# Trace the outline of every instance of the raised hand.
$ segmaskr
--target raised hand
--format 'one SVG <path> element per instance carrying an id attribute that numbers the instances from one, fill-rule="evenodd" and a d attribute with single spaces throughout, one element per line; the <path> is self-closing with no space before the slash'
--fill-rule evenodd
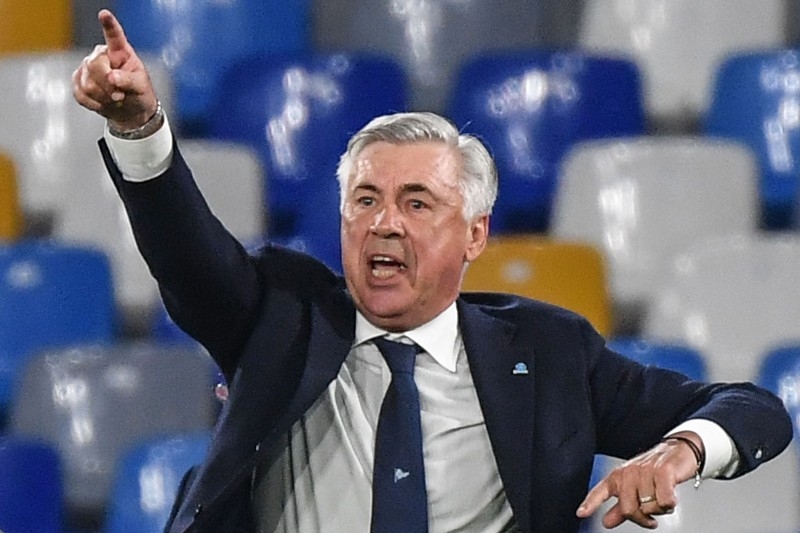
<path id="1" fill-rule="evenodd" d="M 696 459 L 692 451 L 686 444 L 676 440 L 667 440 L 626 462 L 612 472 L 591 489 L 577 511 L 579 517 L 586 518 L 592 515 L 610 498 L 614 497 L 618 500 L 604 515 L 602 522 L 605 528 L 613 528 L 626 521 L 631 521 L 646 529 L 654 529 L 658 525 L 655 516 L 673 513 L 677 503 L 675 489 L 677 485 L 693 477 L 698 467 Z M 691 434 L 696 442 L 701 442 L 696 435 Z"/>
<path id="2" fill-rule="evenodd" d="M 122 131 L 135 129 L 143 125 L 153 116 L 157 108 L 157 98 L 145 67 L 128 41 L 121 25 L 111 12 L 104 9 L 99 12 L 98 17 L 104 36 L 105 44 L 96 46 L 92 53 L 87 56 L 73 74 L 73 96 L 78 103 L 108 119 L 114 128 Z"/>

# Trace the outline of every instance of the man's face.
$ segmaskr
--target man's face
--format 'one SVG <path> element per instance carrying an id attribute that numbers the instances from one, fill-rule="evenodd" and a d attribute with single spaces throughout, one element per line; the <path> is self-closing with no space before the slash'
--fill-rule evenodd
<path id="1" fill-rule="evenodd" d="M 482 216 L 469 224 L 463 217 L 463 199 L 459 185 L 460 155 L 445 144 L 436 142 L 401 144 L 378 142 L 365 147 L 355 161 L 353 173 L 345 191 L 341 230 L 343 264 L 347 285 L 358 308 L 371 323 L 390 331 L 404 331 L 418 326 L 437 316 L 457 298 L 465 261 L 473 261 L 484 249 L 488 231 L 488 217 Z"/>

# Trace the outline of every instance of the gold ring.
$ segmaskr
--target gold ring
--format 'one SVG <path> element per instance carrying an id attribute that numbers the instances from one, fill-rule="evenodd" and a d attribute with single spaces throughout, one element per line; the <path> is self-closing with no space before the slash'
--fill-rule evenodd
<path id="1" fill-rule="evenodd" d="M 652 502 L 655 500 L 655 496 L 651 495 L 650 496 L 640 497 L 639 500 L 640 505 L 644 505 L 644 504 Z"/>

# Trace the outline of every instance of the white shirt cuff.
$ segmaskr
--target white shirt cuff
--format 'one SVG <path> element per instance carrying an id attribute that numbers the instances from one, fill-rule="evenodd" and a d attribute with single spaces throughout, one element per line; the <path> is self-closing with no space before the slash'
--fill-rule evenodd
<path id="1" fill-rule="evenodd" d="M 126 181 L 141 182 L 146 181 L 159 176 L 169 168 L 172 158 L 173 139 L 166 114 L 165 113 L 163 126 L 152 135 L 143 139 L 129 140 L 119 138 L 112 135 L 107 124 L 104 131 L 104 137 L 114 160 Z"/>
<path id="2" fill-rule="evenodd" d="M 683 431 L 688 431 L 696 433 L 703 443 L 706 457 L 704 467 L 701 473 L 701 478 L 724 478 L 729 477 L 737 470 L 739 463 L 739 454 L 732 440 L 722 427 L 714 422 L 704 419 L 692 419 L 682 423 L 667 434 L 667 436 Z"/>

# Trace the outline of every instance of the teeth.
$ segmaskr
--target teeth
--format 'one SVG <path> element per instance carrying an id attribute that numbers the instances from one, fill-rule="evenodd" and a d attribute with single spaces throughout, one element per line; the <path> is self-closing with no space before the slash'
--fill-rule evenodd
<path id="1" fill-rule="evenodd" d="M 392 276 L 395 275 L 395 272 L 391 270 L 373 269 L 372 272 L 373 276 L 384 279 Z"/>
<path id="2" fill-rule="evenodd" d="M 394 262 L 391 258 L 384 256 L 376 256 L 372 258 L 373 262 Z"/>

